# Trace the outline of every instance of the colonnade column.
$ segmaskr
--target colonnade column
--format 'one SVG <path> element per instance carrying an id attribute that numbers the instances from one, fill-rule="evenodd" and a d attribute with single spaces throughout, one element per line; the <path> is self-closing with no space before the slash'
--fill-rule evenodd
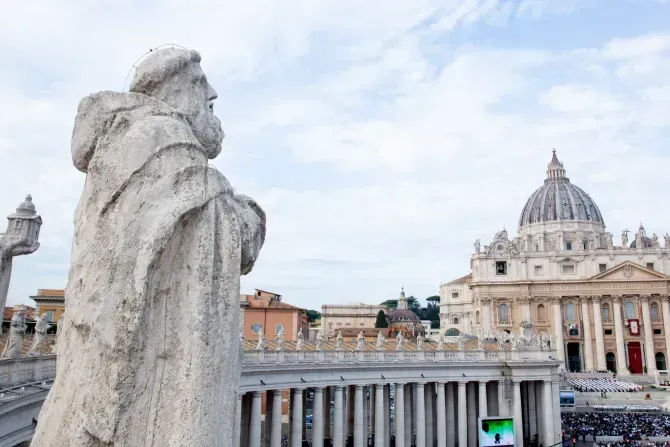
<path id="1" fill-rule="evenodd" d="M 613 296 L 613 308 L 612 310 L 614 314 L 615 324 L 616 352 L 617 366 L 617 376 L 628 376 L 629 374 L 625 359 L 625 348 L 622 319 L 621 306 L 622 296 Z"/>
<path id="2" fill-rule="evenodd" d="M 521 381 L 513 380 L 513 415 L 514 419 L 515 441 L 517 446 L 523 445 L 523 429 L 522 412 L 521 391 L 520 389 L 521 385 Z"/>
<path id="3" fill-rule="evenodd" d="M 479 417 L 488 417 L 487 394 L 487 381 L 479 381 Z"/>
<path id="4" fill-rule="evenodd" d="M 554 327 L 556 340 L 557 358 L 561 361 L 565 363 L 564 346 L 563 330 L 562 307 L 562 299 L 559 297 L 553 297 L 553 305 Z"/>
<path id="5" fill-rule="evenodd" d="M 395 424 L 395 447 L 411 447 L 409 446 L 405 446 L 405 408 L 404 385 L 396 383 L 395 388 L 394 402 L 395 414 L 394 422 Z"/>
<path id="6" fill-rule="evenodd" d="M 437 409 L 437 447 L 446 447 L 446 416 L 445 387 L 445 383 L 437 383 L 437 404 L 436 402 Z"/>
<path id="7" fill-rule="evenodd" d="M 385 430 L 384 425 L 385 422 L 384 417 L 384 384 L 377 384 L 375 391 L 375 428 L 374 447 L 384 447 L 385 444 L 384 439 Z"/>
<path id="8" fill-rule="evenodd" d="M 446 441 L 449 446 L 452 447 L 456 445 L 455 438 L 455 410 L 456 406 L 454 392 L 454 383 L 447 383 L 446 386 Z"/>
<path id="9" fill-rule="evenodd" d="M 291 447 L 302 447 L 303 425 L 303 389 L 293 389 L 292 413 L 291 430 Z"/>
<path id="10" fill-rule="evenodd" d="M 355 385 L 349 385 L 346 389 L 345 409 L 344 424 L 344 444 L 349 445 L 353 441 L 354 433 L 354 413 Z"/>
<path id="11" fill-rule="evenodd" d="M 546 441 L 546 430 L 544 421 L 545 415 L 544 401 L 543 396 L 544 390 L 542 381 L 534 381 L 535 397 L 535 401 L 531 404 L 535 407 L 537 420 L 537 424 L 538 442 L 545 446 L 550 445 Z"/>
<path id="12" fill-rule="evenodd" d="M 282 412 L 282 389 L 278 390 L 274 390 L 272 394 L 272 404 L 270 438 L 270 447 L 281 447 Z M 267 415 L 267 410 L 266 413 L 266 424 L 268 424 Z"/>
<path id="13" fill-rule="evenodd" d="M 594 317 L 596 348 L 597 369 L 600 371 L 606 371 L 607 367 L 605 355 L 604 341 L 602 321 L 601 304 L 601 296 L 592 296 L 592 301 Z"/>
<path id="14" fill-rule="evenodd" d="M 655 376 L 656 371 L 655 352 L 653 340 L 653 333 L 650 314 L 649 295 L 641 295 L 640 298 L 642 302 L 642 308 L 644 331 L 645 346 L 646 360 L 647 374 L 651 376 Z"/>
<path id="15" fill-rule="evenodd" d="M 405 390 L 404 397 L 404 447 L 411 447 L 412 437 L 412 429 L 411 431 L 412 423 L 412 415 L 411 386 L 411 384 L 404 385 Z"/>
<path id="16" fill-rule="evenodd" d="M 416 386 L 416 447 L 426 447 L 426 438 L 425 409 L 424 383 L 417 383 Z"/>
<path id="17" fill-rule="evenodd" d="M 344 447 L 344 431 L 343 427 L 344 411 L 344 397 L 343 395 L 345 387 L 341 385 L 337 385 L 335 388 L 335 394 L 334 399 L 335 403 L 334 410 L 333 442 L 333 447 Z M 301 447 L 299 446 L 291 446 L 294 447 Z"/>
<path id="18" fill-rule="evenodd" d="M 328 445 L 332 445 L 331 414 L 331 391 L 332 387 L 324 387 L 324 399 L 323 406 L 324 422 L 323 426 L 324 434 L 324 444 Z"/>
<path id="19" fill-rule="evenodd" d="M 242 420 L 242 395 L 238 392 L 236 408 L 236 424 L 234 430 L 234 447 L 240 447 L 241 440 Z"/>
<path id="20" fill-rule="evenodd" d="M 386 384 L 384 387 L 384 440 L 384 447 L 390 447 L 390 437 L 391 433 L 390 416 L 390 385 Z"/>
<path id="21" fill-rule="evenodd" d="M 324 409 L 324 401 L 323 397 L 324 391 L 322 388 L 314 388 L 313 408 L 312 429 L 312 447 L 323 447 L 324 437 L 324 419 L 323 415 Z M 281 430 L 281 415 L 279 421 L 280 432 Z M 280 416 L 281 414 L 281 399 L 280 401 Z M 276 447 L 280 447 L 279 442 Z M 275 447 L 274 444 L 270 447 Z M 274 417 L 273 419 L 273 426 L 274 424 Z"/>
<path id="22" fill-rule="evenodd" d="M 661 295 L 662 309 L 662 315 L 664 327 L 667 328 L 670 324 L 670 299 L 668 295 Z M 668 361 L 670 361 L 670 331 L 664 329 L 663 331 L 665 335 L 666 351 L 665 359 L 666 357 L 666 368 L 668 368 Z"/>
<path id="23" fill-rule="evenodd" d="M 587 371 L 594 371 L 593 354 L 593 345 L 590 320 L 590 313 L 588 303 L 589 296 L 580 296 L 582 318 L 584 329 L 584 347 L 585 367 Z"/>
<path id="24" fill-rule="evenodd" d="M 475 382 L 468 382 L 467 389 L 467 418 L 468 440 L 468 447 L 476 447 L 478 442 L 477 437 L 477 429 L 476 406 L 476 386 Z"/>
<path id="25" fill-rule="evenodd" d="M 548 402 L 546 405 L 547 411 L 551 413 L 553 420 L 554 440 L 552 444 L 561 441 L 560 432 L 561 434 L 561 417 L 560 408 L 559 385 L 559 381 L 551 381 L 551 395 L 549 401 L 551 403 L 550 407 Z M 551 408 L 551 411 L 548 409 Z"/>
<path id="26" fill-rule="evenodd" d="M 250 419 L 250 428 L 249 447 L 260 447 L 261 443 L 261 391 L 253 391 L 252 394 L 252 401 Z"/>
<path id="27" fill-rule="evenodd" d="M 364 408 L 363 404 L 364 394 L 364 385 L 355 385 L 354 406 L 354 447 L 364 447 L 364 432 L 363 428 L 364 420 Z"/>
<path id="28" fill-rule="evenodd" d="M 553 413 L 552 390 L 551 382 L 547 380 L 542 383 L 543 388 L 542 401 L 542 406 L 543 422 L 545 445 L 551 445 L 556 442 L 554 438 Z"/>
<path id="29" fill-rule="evenodd" d="M 433 434 L 433 395 L 434 383 L 429 383 L 424 386 L 425 400 L 425 415 L 426 437 L 425 439 L 427 447 L 433 447 L 434 443 Z"/>
<path id="30" fill-rule="evenodd" d="M 459 447 L 467 447 L 468 445 L 467 415 L 466 406 L 467 394 L 466 390 L 467 382 L 458 382 L 458 409 L 459 407 L 458 416 L 458 443 Z"/>

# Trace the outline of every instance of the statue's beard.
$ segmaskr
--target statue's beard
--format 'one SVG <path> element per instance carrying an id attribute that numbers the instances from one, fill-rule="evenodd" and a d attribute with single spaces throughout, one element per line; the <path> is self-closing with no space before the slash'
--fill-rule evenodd
<path id="1" fill-rule="evenodd" d="M 208 109 L 201 109 L 194 114 L 188 117 L 187 119 L 195 136 L 203 147 L 208 158 L 213 159 L 221 152 L 222 148 L 221 144 L 224 136 L 220 120 Z"/>

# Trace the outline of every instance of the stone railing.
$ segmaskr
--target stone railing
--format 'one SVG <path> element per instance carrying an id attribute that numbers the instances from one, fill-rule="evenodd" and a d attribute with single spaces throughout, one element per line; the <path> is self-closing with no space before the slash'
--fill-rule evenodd
<path id="1" fill-rule="evenodd" d="M 26 357 L 15 360 L 10 359 L 0 360 L 0 388 L 43 380 L 53 379 L 56 374 L 56 355 L 48 355 L 44 356 Z"/>
<path id="2" fill-rule="evenodd" d="M 513 361 L 544 361 L 551 360 L 549 356 L 554 356 L 556 352 L 537 349 L 525 349 L 521 350 L 478 350 L 442 351 L 431 350 L 421 351 L 287 351 L 244 351 L 243 366 L 278 364 L 356 363 L 362 364 L 371 363 L 408 362 L 490 362 Z"/>

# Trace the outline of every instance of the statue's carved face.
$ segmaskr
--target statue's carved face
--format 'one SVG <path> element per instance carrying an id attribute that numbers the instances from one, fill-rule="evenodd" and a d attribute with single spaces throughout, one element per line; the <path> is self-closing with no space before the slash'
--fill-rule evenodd
<path id="1" fill-rule="evenodd" d="M 199 64 L 192 64 L 192 74 L 193 84 L 192 97 L 187 103 L 189 107 L 187 118 L 191 125 L 193 133 L 204 148 L 209 159 L 216 157 L 222 150 L 221 144 L 224 137 L 221 122 L 214 114 L 214 100 L 218 98 L 217 93 L 209 83 Z"/>

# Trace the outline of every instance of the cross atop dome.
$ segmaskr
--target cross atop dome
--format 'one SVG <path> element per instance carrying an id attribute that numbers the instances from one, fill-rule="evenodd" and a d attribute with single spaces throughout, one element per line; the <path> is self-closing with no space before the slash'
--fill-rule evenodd
<path id="1" fill-rule="evenodd" d="M 558 160 L 555 147 L 552 151 L 552 158 L 548 166 L 547 175 L 547 181 L 569 181 L 566 176 L 566 172 L 562 163 Z"/>

